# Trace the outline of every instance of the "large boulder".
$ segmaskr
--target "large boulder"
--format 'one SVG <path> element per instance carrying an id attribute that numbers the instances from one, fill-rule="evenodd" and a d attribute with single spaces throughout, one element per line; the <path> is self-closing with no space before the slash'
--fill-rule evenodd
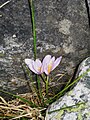
<path id="1" fill-rule="evenodd" d="M 76 119 L 81 120 L 90 120 L 90 70 L 89 71 L 86 75 L 83 75 L 85 76 L 80 79 L 80 80 L 75 87 L 71 90 L 58 100 L 50 105 L 48 109 L 47 108 L 46 116 L 45 120 L 78 120 Z M 84 73 L 89 69 L 90 69 L 90 57 L 89 57 L 83 61 L 80 65 L 77 73 L 77 77 L 81 76 Z"/>
<path id="2" fill-rule="evenodd" d="M 37 33 L 37 56 L 41 59 L 47 54 L 51 54 L 57 56 L 63 55 L 62 64 L 59 68 L 59 72 L 63 71 L 67 72 L 69 76 L 72 76 L 75 68 L 80 62 L 82 60 L 90 54 L 90 33 L 89 28 L 87 11 L 85 3 L 85 0 L 42 0 L 33 0 L 35 8 L 36 31 Z M 25 80 L 24 73 L 21 66 L 21 57 L 23 61 L 26 57 L 29 58 L 33 58 L 33 46 L 32 29 L 30 12 L 29 8 L 28 1 L 22 0 L 11 0 L 7 5 L 3 6 L 0 10 L 0 15 L 2 15 L 0 18 L 0 88 L 2 88 L 6 90 L 17 90 L 17 92 L 24 92 L 28 91 L 27 85 L 27 81 Z M 0 5 L 4 3 L 3 0 L 0 0 Z"/>
<path id="3" fill-rule="evenodd" d="M 88 7 L 89 11 L 89 18 L 90 16 L 90 0 L 87 0 L 87 2 L 89 9 Z"/>

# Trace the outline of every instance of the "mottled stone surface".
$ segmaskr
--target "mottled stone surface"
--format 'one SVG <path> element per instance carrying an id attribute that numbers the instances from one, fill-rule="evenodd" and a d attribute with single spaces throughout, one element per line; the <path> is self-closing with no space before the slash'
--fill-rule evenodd
<path id="1" fill-rule="evenodd" d="M 46 113 L 46 119 L 44 120 L 90 120 L 90 72 L 88 72 L 84 77 L 80 79 L 80 80 L 77 84 L 72 90 L 67 93 L 62 97 L 54 103 L 50 105 Z M 90 57 L 89 57 L 83 61 L 80 65 L 78 70 L 77 75 L 78 76 L 79 76 L 86 72 L 89 68 L 90 70 Z M 61 109 L 56 112 L 52 112 L 51 114 L 47 114 L 50 112 L 54 110 L 58 110 L 56 109 Z M 73 106 L 70 108 L 65 108 L 66 107 L 70 107 L 68 106 Z M 63 107 L 64 109 L 62 109 Z"/>
<path id="2" fill-rule="evenodd" d="M 90 12 L 90 0 L 87 0 L 89 8 L 89 12 Z M 89 13 L 89 14 L 90 14 L 90 13 Z"/>
<path id="3" fill-rule="evenodd" d="M 55 57 L 62 55 L 63 57 L 62 62 L 60 67 L 59 65 L 59 73 L 62 71 L 67 72 L 69 76 L 72 76 L 74 69 L 80 62 L 82 60 L 90 54 L 90 34 L 88 22 L 87 12 L 85 4 L 85 0 L 42 0 L 36 0 L 34 1 L 35 9 L 35 14 L 37 38 L 37 50 L 38 54 L 37 56 L 41 59 L 47 54 L 51 54 L 57 56 Z M 0 15 L 2 15 L 0 18 L 0 87 L 6 90 L 17 90 L 18 92 L 19 87 L 27 88 L 24 90 L 25 92 L 29 89 L 26 87 L 26 82 L 22 68 L 20 64 L 20 60 L 22 57 L 23 61 L 26 57 L 33 58 L 33 45 L 32 30 L 30 14 L 28 2 L 28 0 L 12 0 L 11 2 L 4 6 L 0 9 Z M 4 0 L 0 0 L 0 5 L 4 3 L 6 1 Z M 16 84 L 13 84 L 13 80 L 16 80 Z"/>
<path id="4" fill-rule="evenodd" d="M 89 27 L 90 25 L 90 0 L 86 0 L 87 11 L 88 15 Z"/>

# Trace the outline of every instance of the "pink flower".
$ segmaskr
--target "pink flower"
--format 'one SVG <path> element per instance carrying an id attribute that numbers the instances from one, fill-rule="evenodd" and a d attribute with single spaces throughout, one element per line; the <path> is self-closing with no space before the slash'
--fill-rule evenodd
<path id="1" fill-rule="evenodd" d="M 51 71 L 53 71 L 59 64 L 62 58 L 62 56 L 61 56 L 55 60 L 55 57 L 51 57 L 51 55 L 46 55 L 41 64 L 41 61 L 38 59 L 35 60 L 35 61 L 31 59 L 25 59 L 25 62 L 31 71 L 32 71 L 36 74 L 42 74 L 44 71 L 46 75 L 49 75 Z"/>
<path id="2" fill-rule="evenodd" d="M 31 59 L 25 59 L 25 62 L 31 71 L 32 71 L 36 74 L 42 74 L 43 73 L 43 69 L 41 61 L 38 59 L 35 60 L 35 61 Z"/>
<path id="3" fill-rule="evenodd" d="M 55 60 L 55 57 L 51 57 L 51 55 L 46 55 L 45 58 L 44 58 L 42 63 L 43 69 L 46 75 L 49 75 L 51 71 L 53 71 L 59 64 L 62 58 L 62 56 L 61 56 Z"/>

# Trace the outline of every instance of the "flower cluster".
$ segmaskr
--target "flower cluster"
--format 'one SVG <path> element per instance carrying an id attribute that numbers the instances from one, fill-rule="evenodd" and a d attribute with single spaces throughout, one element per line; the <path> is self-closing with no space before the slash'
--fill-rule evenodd
<path id="1" fill-rule="evenodd" d="M 31 71 L 32 71 L 36 74 L 40 74 L 45 73 L 47 75 L 49 75 L 51 71 L 53 71 L 59 64 L 62 58 L 62 56 L 58 57 L 55 61 L 55 57 L 51 57 L 51 55 L 46 55 L 42 62 L 38 59 L 35 60 L 35 61 L 31 59 L 25 59 L 25 62 Z"/>

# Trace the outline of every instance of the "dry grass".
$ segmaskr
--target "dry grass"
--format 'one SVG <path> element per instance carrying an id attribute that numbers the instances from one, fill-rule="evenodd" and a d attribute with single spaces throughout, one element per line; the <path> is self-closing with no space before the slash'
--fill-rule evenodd
<path id="1" fill-rule="evenodd" d="M 32 108 L 28 105 L 23 103 L 19 100 L 17 99 L 12 101 L 6 102 L 0 95 L 0 117 L 2 117 L 0 120 L 4 120 L 4 118 L 9 117 L 9 120 L 14 120 L 19 119 L 20 120 L 20 118 L 28 118 L 25 120 L 44 120 L 44 117 L 41 115 L 40 110 L 36 108 Z"/>

